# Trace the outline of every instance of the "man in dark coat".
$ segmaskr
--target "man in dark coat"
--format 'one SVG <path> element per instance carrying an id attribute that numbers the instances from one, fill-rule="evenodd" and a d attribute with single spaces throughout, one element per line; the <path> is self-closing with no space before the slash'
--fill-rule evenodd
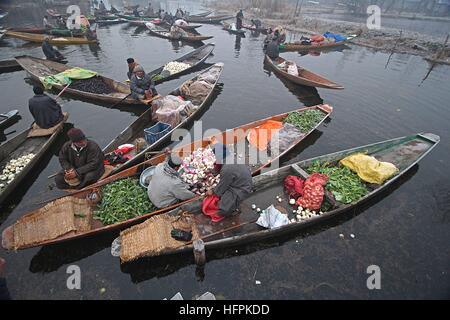
<path id="1" fill-rule="evenodd" d="M 150 75 L 146 74 L 142 66 L 139 65 L 134 68 L 134 73 L 131 77 L 130 86 L 131 91 L 131 95 L 134 99 L 141 100 L 147 100 L 157 95 L 157 92 L 155 88 L 154 83 Z"/>
<path id="2" fill-rule="evenodd" d="M 238 30 L 242 28 L 243 18 L 244 18 L 243 14 L 242 9 L 237 13 L 236 18 L 236 27 Z"/>
<path id="3" fill-rule="evenodd" d="M 276 39 L 272 39 L 266 48 L 266 54 L 273 60 L 277 59 L 279 56 L 279 44 L 277 40 Z"/>
<path id="4" fill-rule="evenodd" d="M 49 37 L 46 37 L 43 42 L 42 47 L 43 52 L 46 57 L 46 59 L 54 61 L 59 61 L 65 58 L 64 57 L 57 49 L 55 49 L 49 42 Z"/>
<path id="5" fill-rule="evenodd" d="M 219 197 L 220 199 L 218 204 L 219 208 L 218 214 L 225 217 L 233 215 L 239 208 L 241 202 L 247 198 L 251 193 L 253 188 L 251 172 L 248 166 L 244 164 L 227 163 L 228 150 L 225 145 L 218 143 L 212 147 L 216 157 L 216 162 L 220 167 L 220 181 L 214 190 L 207 191 L 207 196 L 215 195 Z"/>
<path id="6" fill-rule="evenodd" d="M 57 175 L 55 179 L 56 184 L 59 189 L 81 189 L 97 181 L 105 172 L 104 165 L 104 155 L 98 144 L 91 140 L 87 140 L 83 132 L 77 128 L 73 128 L 69 130 L 67 134 L 70 140 L 63 145 L 59 155 L 59 160 L 61 165 L 64 170 Z"/>
<path id="7" fill-rule="evenodd" d="M 34 86 L 33 89 L 35 96 L 29 99 L 29 109 L 36 123 L 40 128 L 45 129 L 51 128 L 59 123 L 63 120 L 64 116 L 62 112 L 61 107 L 54 99 L 44 94 L 44 89 L 40 86 Z"/>

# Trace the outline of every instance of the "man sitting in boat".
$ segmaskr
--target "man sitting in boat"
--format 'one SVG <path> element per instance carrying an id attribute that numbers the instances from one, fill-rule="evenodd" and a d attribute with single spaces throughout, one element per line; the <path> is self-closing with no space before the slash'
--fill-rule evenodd
<path id="1" fill-rule="evenodd" d="M 266 54 L 273 60 L 277 59 L 279 56 L 279 44 L 277 40 L 275 39 L 271 39 L 271 40 L 267 46 L 266 49 Z"/>
<path id="2" fill-rule="evenodd" d="M 207 197 L 219 197 L 217 208 L 208 208 L 210 209 L 216 209 L 215 221 L 219 221 L 224 218 L 237 213 L 241 202 L 249 196 L 253 189 L 252 178 L 250 170 L 248 166 L 244 164 L 235 164 L 233 159 L 228 159 L 229 153 L 225 145 L 218 143 L 212 147 L 216 157 L 216 166 L 219 171 L 220 169 L 220 181 L 214 190 L 207 191 Z M 229 162 L 233 160 L 233 164 Z M 208 199 L 206 197 L 204 201 Z"/>
<path id="3" fill-rule="evenodd" d="M 60 189 L 81 189 L 90 184 L 94 183 L 103 175 L 105 170 L 104 165 L 104 155 L 98 144 L 93 141 L 87 139 L 82 131 L 76 127 L 69 130 L 67 134 L 70 140 L 64 144 L 59 154 L 59 160 L 64 171 L 60 172 L 55 178 L 56 186 Z"/>
<path id="4" fill-rule="evenodd" d="M 128 58 L 127 61 L 128 66 L 128 70 L 127 75 L 129 80 L 131 80 L 132 75 L 134 74 L 134 70 L 137 66 L 141 66 L 132 58 Z"/>
<path id="5" fill-rule="evenodd" d="M 35 122 L 40 128 L 44 129 L 48 129 L 53 127 L 62 121 L 63 121 L 64 116 L 62 112 L 61 107 L 54 99 L 44 94 L 44 89 L 40 86 L 34 86 L 33 91 L 35 95 L 29 101 L 29 110 L 33 117 Z"/>
<path id="6" fill-rule="evenodd" d="M 46 57 L 46 59 L 54 61 L 60 61 L 64 59 L 64 56 L 56 49 L 49 43 L 50 38 L 46 36 L 43 42 L 42 47 L 43 52 Z"/>
<path id="7" fill-rule="evenodd" d="M 178 26 L 174 24 L 173 24 L 170 29 L 171 38 L 172 37 L 176 39 L 179 39 L 187 36 L 187 34 L 183 29 Z"/>
<path id="8" fill-rule="evenodd" d="M 150 200 L 156 207 L 161 208 L 167 207 L 176 203 L 182 201 L 195 197 L 196 195 L 188 189 L 189 187 L 181 178 L 177 170 L 182 162 L 178 156 L 170 154 L 167 160 L 157 165 L 154 173 L 148 186 L 148 195 Z"/>
<path id="9" fill-rule="evenodd" d="M 157 91 L 156 91 L 154 83 L 150 75 L 146 74 L 142 66 L 139 65 L 134 68 L 134 73 L 131 77 L 130 82 L 131 95 L 134 99 L 141 100 L 148 100 L 157 95 Z"/>

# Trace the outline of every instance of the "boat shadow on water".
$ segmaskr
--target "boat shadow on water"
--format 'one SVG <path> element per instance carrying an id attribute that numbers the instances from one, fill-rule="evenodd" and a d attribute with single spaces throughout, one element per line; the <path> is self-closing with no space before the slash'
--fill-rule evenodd
<path id="1" fill-rule="evenodd" d="M 340 225 L 363 213 L 384 198 L 388 196 L 414 176 L 418 169 L 419 164 L 415 164 L 398 182 L 393 185 L 388 187 L 372 199 L 352 210 L 349 210 L 341 215 L 335 216 L 316 225 L 307 227 L 303 230 L 291 231 L 270 239 L 261 240 L 256 243 L 248 243 L 222 248 L 206 250 L 206 262 L 246 255 L 259 251 L 281 246 L 290 241 L 304 239 Z M 165 277 L 185 267 L 195 264 L 194 257 L 192 253 L 187 252 L 183 254 L 143 258 L 121 265 L 121 271 L 130 275 L 132 283 L 138 283 L 152 279 Z M 198 281 L 202 281 L 205 276 L 205 270 L 208 266 L 207 264 L 203 267 L 196 267 L 195 272 Z M 273 193 L 274 198 L 276 193 Z"/>

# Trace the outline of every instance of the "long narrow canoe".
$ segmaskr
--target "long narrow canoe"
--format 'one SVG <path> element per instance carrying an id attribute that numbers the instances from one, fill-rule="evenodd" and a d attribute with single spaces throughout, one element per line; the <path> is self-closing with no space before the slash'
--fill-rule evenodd
<path id="1" fill-rule="evenodd" d="M 0 181 L 5 186 L 0 189 L 0 204 L 15 190 L 19 187 L 20 183 L 26 179 L 28 174 L 32 172 L 33 168 L 39 163 L 41 159 L 49 148 L 55 141 L 63 128 L 63 123 L 61 123 L 54 133 L 48 136 L 38 137 L 28 137 L 31 128 L 25 130 L 0 146 L 0 167 L 1 173 L 9 161 L 31 153 L 35 155 L 32 159 L 14 178 L 9 184 L 4 181 Z"/>
<path id="2" fill-rule="evenodd" d="M 225 22 L 223 22 L 222 25 L 223 25 L 222 29 L 227 31 L 232 34 L 239 35 L 243 37 L 245 37 L 245 30 L 240 29 L 236 30 L 231 29 L 231 24 L 229 24 Z"/>
<path id="3" fill-rule="evenodd" d="M 191 16 L 186 18 L 186 21 L 190 23 L 199 23 L 216 24 L 220 24 L 222 21 L 227 20 L 233 18 L 233 16 L 225 15 L 216 15 L 218 16 L 200 17 L 193 17 Z"/>
<path id="4" fill-rule="evenodd" d="M 85 37 L 59 37 L 51 36 L 49 42 L 50 44 L 57 45 L 68 45 L 91 44 L 97 44 L 99 41 L 96 39 L 90 40 Z M 6 36 L 7 36 L 31 42 L 42 43 L 47 36 L 40 34 L 35 34 L 22 32 L 6 31 Z"/>
<path id="5" fill-rule="evenodd" d="M 19 116 L 19 111 L 17 110 L 12 110 L 5 113 L 1 113 L 0 116 L 0 131 L 2 131 L 6 128 L 12 125 L 17 118 L 21 118 Z"/>
<path id="6" fill-rule="evenodd" d="M 344 87 L 323 77 L 312 72 L 308 70 L 298 67 L 298 76 L 292 75 L 277 66 L 287 60 L 279 57 L 274 61 L 265 54 L 265 62 L 268 67 L 275 73 L 280 76 L 294 83 L 305 86 L 316 87 L 331 89 L 344 89 Z"/>
<path id="7" fill-rule="evenodd" d="M 129 15 L 119 14 L 116 15 L 119 17 L 125 19 L 129 21 L 131 21 L 135 20 L 151 22 L 153 20 L 157 18 L 159 18 L 160 17 L 156 14 L 150 17 L 151 16 L 141 16 L 137 17 Z"/>
<path id="8" fill-rule="evenodd" d="M 201 13 L 189 15 L 189 17 L 205 17 L 211 14 L 212 12 L 213 14 L 213 10 L 211 10 Z"/>
<path id="9" fill-rule="evenodd" d="M 2 234 L 2 247 L 9 250 L 18 249 L 23 249 L 31 247 L 53 244 L 74 239 L 94 236 L 104 232 L 123 229 L 129 226 L 143 221 L 152 216 L 164 213 L 178 207 L 184 203 L 179 203 L 172 206 L 155 211 L 129 220 L 106 226 L 102 225 L 101 222 L 95 219 L 89 219 L 89 224 L 81 223 L 85 217 L 78 215 L 74 215 L 74 222 L 75 226 L 84 226 L 81 228 L 74 227 L 69 231 L 58 234 L 54 232 L 56 230 L 48 230 L 52 235 L 45 239 L 30 239 L 27 243 L 17 244 L 15 237 L 15 228 L 23 230 L 24 220 L 28 221 L 39 214 L 38 209 L 27 214 L 15 223 L 4 230 Z M 60 215 L 64 215 L 63 204 L 67 201 L 77 201 L 86 207 L 86 197 L 96 190 L 100 190 L 107 184 L 124 178 L 131 177 L 139 178 L 140 174 L 147 168 L 157 165 L 165 160 L 165 155 L 162 153 L 137 165 L 106 178 L 82 190 L 77 191 L 69 196 L 61 197 L 52 201 L 48 202 L 46 206 L 55 206 L 55 214 Z M 222 141 L 231 147 L 235 147 L 238 142 L 244 142 L 250 130 L 256 128 L 270 120 L 281 121 L 290 113 L 284 113 L 282 114 L 249 123 L 236 128 L 224 131 L 186 145 L 176 147 L 171 151 L 182 157 L 188 156 L 194 151 L 202 147 L 207 147 L 214 140 Z M 309 110 L 320 110 L 323 114 L 323 119 L 313 128 L 309 131 L 296 136 L 292 136 L 291 143 L 274 155 L 273 153 L 266 162 L 252 165 L 251 168 L 253 175 L 257 175 L 265 167 L 269 166 L 274 163 L 303 141 L 328 118 L 332 111 L 332 107 L 325 105 L 320 105 L 316 106 L 303 108 L 293 111 L 302 112 Z M 45 228 L 47 216 L 44 216 L 43 221 L 36 228 Z M 198 199 L 198 197 L 183 202 L 186 203 Z M 84 214 L 89 218 L 91 216 Z"/>
<path id="10" fill-rule="evenodd" d="M 213 71 L 215 75 L 214 81 L 207 81 L 212 85 L 211 89 L 205 97 L 200 103 L 195 103 L 198 105 L 198 109 L 184 119 L 175 127 L 174 127 L 158 140 L 151 144 L 147 145 L 145 149 L 136 154 L 134 149 L 129 155 L 133 156 L 131 159 L 124 163 L 115 167 L 111 174 L 114 174 L 145 160 L 145 154 L 148 152 L 154 151 L 161 147 L 165 143 L 170 142 L 171 135 L 176 130 L 185 127 L 187 123 L 195 119 L 198 115 L 202 113 L 211 101 L 213 96 L 214 90 L 218 83 L 221 74 L 223 70 L 223 65 L 219 64 L 215 64 L 191 79 L 192 81 L 196 81 L 198 77 Z M 143 114 L 124 130 L 103 149 L 104 154 L 112 152 L 121 145 L 126 144 L 133 144 L 137 138 L 144 138 L 144 129 L 152 126 L 157 123 L 152 118 L 152 108 L 148 108 Z M 183 84 L 168 94 L 177 96 L 181 95 L 180 89 L 183 85 Z"/>
<path id="11" fill-rule="evenodd" d="M 328 41 L 321 42 L 317 44 L 305 45 L 300 44 L 302 43 L 284 43 L 279 46 L 280 51 L 298 51 L 302 52 L 307 51 L 318 51 L 323 49 L 327 49 L 341 46 L 347 43 L 353 39 L 357 37 L 357 35 L 350 35 L 352 36 L 347 36 L 347 39 L 342 41 L 336 42 L 326 42 Z"/>
<path id="12" fill-rule="evenodd" d="M 1 60 L 0 63 L 0 74 L 3 73 L 18 71 L 22 70 L 23 69 L 14 58 L 10 60 Z"/>
<path id="13" fill-rule="evenodd" d="M 191 213 L 186 215 L 189 219 L 195 239 L 203 239 L 206 249 L 222 248 L 276 237 L 300 231 L 313 226 L 317 226 L 332 218 L 354 209 L 375 196 L 396 182 L 434 148 L 441 138 L 433 134 L 428 133 L 409 136 L 381 142 L 338 152 L 306 160 L 261 174 L 253 178 L 254 193 L 240 205 L 240 214 L 227 218 L 218 223 L 212 224 L 210 218 L 202 214 Z M 399 169 L 399 173 L 386 181 L 382 185 L 366 184 L 369 191 L 365 196 L 350 204 L 344 204 L 337 202 L 328 210 L 319 215 L 297 220 L 293 210 L 297 207 L 291 205 L 285 200 L 280 203 L 274 199 L 276 195 L 284 194 L 283 183 L 286 176 L 291 175 L 299 176 L 303 178 L 307 177 L 306 169 L 316 162 L 336 163 L 344 157 L 359 152 L 365 152 L 381 161 L 391 162 Z M 120 257 L 122 263 L 131 261 L 144 257 L 150 257 L 181 253 L 193 249 L 191 242 L 186 243 L 173 241 L 157 248 L 153 248 L 151 243 L 144 244 L 134 243 L 134 248 L 129 247 L 129 239 L 136 239 L 135 236 L 151 229 L 153 224 L 158 223 L 158 230 L 171 230 L 172 228 L 164 229 L 164 224 L 173 221 L 175 217 L 170 218 L 166 213 L 149 219 L 143 223 L 121 232 L 121 239 Z M 264 229 L 255 223 L 259 216 L 252 208 L 252 203 L 263 209 L 273 204 L 279 211 L 287 215 L 291 223 L 272 229 Z M 152 239 L 160 238 L 170 239 L 170 234 L 152 235 Z M 131 248 L 130 252 L 122 252 L 125 240 L 127 248 Z"/>
<path id="14" fill-rule="evenodd" d="M 139 101 L 129 97 L 123 100 L 126 96 L 130 94 L 130 87 L 125 84 L 103 76 L 97 75 L 113 92 L 108 94 L 101 94 L 82 91 L 70 88 L 70 86 L 65 90 L 64 94 L 68 94 L 93 101 L 111 103 L 115 103 L 130 104 L 134 105 L 139 104 L 146 104 L 146 101 Z M 73 67 L 68 65 L 63 64 L 47 60 L 36 58 L 29 56 L 17 56 L 16 60 L 32 77 L 36 81 L 40 81 L 38 78 L 57 74 Z M 53 87 L 60 92 L 64 87 L 63 85 L 55 85 Z"/>
<path id="15" fill-rule="evenodd" d="M 213 38 L 213 36 L 206 36 L 198 35 L 184 31 L 189 35 L 187 36 L 183 36 L 179 38 L 173 37 L 170 32 L 166 29 L 159 27 L 146 24 L 146 26 L 149 31 L 149 33 L 155 36 L 171 40 L 181 41 L 194 42 L 199 42 Z"/>
<path id="16" fill-rule="evenodd" d="M 85 33 L 80 30 L 72 30 L 74 31 L 67 29 L 50 29 L 35 27 L 25 27 L 21 28 L 13 28 L 9 29 L 9 31 L 14 32 L 24 33 L 39 34 L 45 34 L 57 36 L 72 37 L 84 37 Z"/>
<path id="17" fill-rule="evenodd" d="M 160 25 L 162 23 L 161 19 L 154 19 L 152 20 L 127 20 L 127 21 L 129 25 L 138 26 L 144 26 L 145 28 L 145 24 L 149 22 L 155 25 Z"/>
<path id="18" fill-rule="evenodd" d="M 96 23 L 99 25 L 103 26 L 108 25 L 112 25 L 124 23 L 129 22 L 125 19 L 121 18 L 117 18 L 115 19 L 110 19 L 100 20 L 96 20 Z"/>

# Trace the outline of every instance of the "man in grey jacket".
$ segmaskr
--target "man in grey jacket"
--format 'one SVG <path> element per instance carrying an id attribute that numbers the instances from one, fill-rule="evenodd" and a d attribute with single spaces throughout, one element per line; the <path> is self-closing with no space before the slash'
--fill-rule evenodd
<path id="1" fill-rule="evenodd" d="M 181 165 L 181 159 L 174 155 L 170 155 L 166 161 L 157 165 L 154 173 L 148 186 L 148 195 L 150 200 L 156 207 L 161 208 L 167 207 L 181 201 L 190 199 L 196 196 L 194 193 L 188 190 L 188 185 L 184 182 L 183 182 L 176 169 Z"/>
<path id="2" fill-rule="evenodd" d="M 138 65 L 133 70 L 134 74 L 131 75 L 130 84 L 131 94 L 134 99 L 141 100 L 147 100 L 157 95 L 157 91 L 156 91 L 154 83 L 150 75 L 146 74 L 142 66 Z"/>

